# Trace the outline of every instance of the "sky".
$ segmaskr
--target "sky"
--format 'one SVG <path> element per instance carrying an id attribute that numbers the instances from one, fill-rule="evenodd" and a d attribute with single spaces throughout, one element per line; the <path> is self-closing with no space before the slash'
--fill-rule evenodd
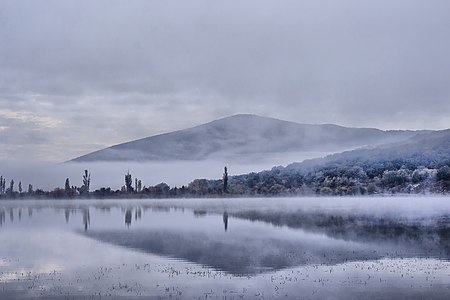
<path id="1" fill-rule="evenodd" d="M 303 123 L 332 123 L 348 126 L 388 129 L 450 129 L 450 0 L 392 0 L 294 0 L 275 1 L 259 0 L 237 1 L 193 0 L 189 1 L 157 0 L 128 1 L 106 0 L 40 0 L 0 0 L 0 160 L 64 161 L 113 144 L 193 126 L 238 113 L 250 113 Z"/>

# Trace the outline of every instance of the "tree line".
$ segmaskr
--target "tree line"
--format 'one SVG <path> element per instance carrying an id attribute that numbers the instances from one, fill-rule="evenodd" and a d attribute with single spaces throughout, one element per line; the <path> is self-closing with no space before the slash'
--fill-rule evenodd
<path id="1" fill-rule="evenodd" d="M 409 194 L 422 194 L 426 193 L 445 194 L 450 193 L 450 160 L 433 166 L 426 166 L 408 161 L 395 160 L 393 161 L 375 162 L 331 163 L 307 169 L 291 167 L 275 167 L 270 170 L 242 175 L 229 176 L 227 167 L 224 168 L 222 178 L 214 180 L 208 179 L 195 179 L 187 185 L 179 187 L 170 187 L 166 182 L 151 186 L 144 186 L 141 179 L 132 177 L 129 171 L 124 175 L 124 185 L 119 189 L 114 190 L 109 187 L 104 187 L 94 190 L 90 190 L 91 180 L 91 173 L 86 169 L 82 175 L 82 183 L 80 187 L 72 186 L 67 177 L 64 188 L 56 188 L 51 191 L 36 189 L 30 184 L 27 191 L 23 191 L 21 181 L 16 191 L 14 179 L 7 184 L 5 177 L 0 176 L 0 198 L 5 199 L 11 198 L 16 199 L 24 198 L 47 199 L 92 198 L 170 198 L 193 197 L 238 197 L 318 195 L 330 196 L 349 195 L 394 194 L 398 193 Z"/>
<path id="2" fill-rule="evenodd" d="M 82 183 L 80 187 L 71 185 L 69 178 L 66 178 L 64 188 L 58 187 L 50 191 L 46 191 L 42 189 L 34 189 L 31 183 L 27 191 L 22 191 L 22 184 L 20 181 L 16 191 L 13 178 L 7 188 L 6 183 L 6 178 L 0 176 L 0 199 L 59 199 L 82 198 L 156 198 L 179 197 L 193 196 L 200 195 L 205 196 L 199 193 L 197 188 L 199 180 L 195 180 L 187 186 L 175 187 L 171 187 L 165 183 L 160 183 L 153 186 L 148 186 L 143 185 L 142 180 L 137 178 L 133 178 L 129 171 L 124 176 L 124 184 L 120 189 L 114 190 L 109 187 L 104 187 L 94 190 L 90 190 L 91 182 L 91 174 L 88 170 L 84 170 L 82 177 Z M 222 195 L 228 193 L 228 174 L 227 167 L 225 167 L 220 186 L 213 191 L 210 189 L 211 195 Z"/>

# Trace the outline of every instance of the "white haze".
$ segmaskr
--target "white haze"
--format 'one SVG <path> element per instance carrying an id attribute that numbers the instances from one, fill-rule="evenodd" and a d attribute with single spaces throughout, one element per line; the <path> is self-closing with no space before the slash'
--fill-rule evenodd
<path id="1" fill-rule="evenodd" d="M 124 141 L 189 127 L 236 113 L 252 113 L 303 123 L 329 123 L 351 126 L 390 129 L 442 129 L 450 127 L 450 38 L 450 0 L 375 0 L 271 1 L 267 0 L 227 1 L 195 0 L 188 1 L 108 0 L 0 0 L 0 159 L 34 159 L 62 161 Z"/>
<path id="2" fill-rule="evenodd" d="M 222 159 L 197 161 L 133 162 L 104 162 L 82 163 L 66 163 L 56 164 L 45 162 L 34 162 L 0 161 L 0 174 L 7 179 L 7 186 L 12 178 L 15 182 L 15 190 L 17 190 L 19 181 L 21 181 L 23 190 L 27 190 L 28 184 L 32 184 L 34 189 L 52 190 L 57 187 L 64 187 L 65 179 L 69 178 L 70 184 L 74 186 L 81 186 L 83 172 L 87 169 L 91 174 L 91 191 L 103 187 L 110 187 L 115 190 L 124 185 L 124 175 L 129 171 L 133 178 L 142 179 L 142 185 L 149 186 L 164 182 L 171 186 L 179 187 L 189 184 L 192 180 L 197 178 L 218 179 L 222 177 L 224 165 L 228 168 L 229 175 L 236 175 L 265 170 L 280 165 L 284 166 L 293 162 L 302 161 L 306 159 L 324 156 L 329 153 L 309 152 L 299 153 L 280 153 L 238 158 L 231 160 Z"/>

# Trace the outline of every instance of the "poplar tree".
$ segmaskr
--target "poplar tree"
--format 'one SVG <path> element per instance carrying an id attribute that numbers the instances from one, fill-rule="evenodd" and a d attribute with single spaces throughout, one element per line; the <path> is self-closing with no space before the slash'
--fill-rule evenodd
<path id="1" fill-rule="evenodd" d="M 4 194 L 6 190 L 6 180 L 7 179 L 3 178 L 3 176 L 0 176 L 0 194 Z"/>
<path id="2" fill-rule="evenodd" d="M 67 178 L 65 182 L 65 192 L 68 193 L 69 193 L 71 188 L 70 185 L 69 178 Z"/>
<path id="3" fill-rule="evenodd" d="M 9 193 L 10 192 L 12 195 L 14 191 L 14 180 L 12 179 L 10 183 Z"/>
<path id="4" fill-rule="evenodd" d="M 126 192 L 129 193 L 133 192 L 134 190 L 132 186 L 132 177 L 130 173 L 129 174 L 129 170 L 125 176 L 125 180 Z"/>
<path id="5" fill-rule="evenodd" d="M 87 194 L 89 193 L 90 185 L 90 174 L 87 169 L 86 171 L 85 169 L 83 177 L 83 181 L 82 192 Z"/>
<path id="6" fill-rule="evenodd" d="M 227 192 L 228 182 L 228 175 L 227 168 L 225 165 L 224 169 L 223 180 L 223 192 L 225 193 Z"/>

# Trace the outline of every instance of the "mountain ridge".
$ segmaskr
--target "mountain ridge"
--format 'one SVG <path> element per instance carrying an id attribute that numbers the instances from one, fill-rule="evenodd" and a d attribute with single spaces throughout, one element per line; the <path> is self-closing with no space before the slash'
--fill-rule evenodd
<path id="1" fill-rule="evenodd" d="M 421 162 L 426 167 L 432 166 L 434 167 L 450 159 L 450 129 L 436 131 L 425 133 L 420 133 L 408 139 L 394 143 L 381 145 L 376 147 L 356 149 L 330 155 L 323 158 L 309 159 L 302 162 L 292 163 L 285 168 L 289 169 L 306 169 L 314 167 L 332 164 L 343 164 L 374 163 L 400 161 L 411 163 L 417 163 Z"/>
<path id="2" fill-rule="evenodd" d="M 322 151 L 336 152 L 366 146 L 375 146 L 399 140 L 405 140 L 423 131 L 395 130 L 386 131 L 374 128 L 354 128 L 331 124 L 311 124 L 299 123 L 249 114 L 238 114 L 188 128 L 147 137 L 115 145 L 89 153 L 71 160 L 73 162 L 104 161 L 154 161 L 177 160 L 202 160 L 213 157 L 232 157 L 236 155 L 250 155 L 256 153 L 272 153 Z"/>

